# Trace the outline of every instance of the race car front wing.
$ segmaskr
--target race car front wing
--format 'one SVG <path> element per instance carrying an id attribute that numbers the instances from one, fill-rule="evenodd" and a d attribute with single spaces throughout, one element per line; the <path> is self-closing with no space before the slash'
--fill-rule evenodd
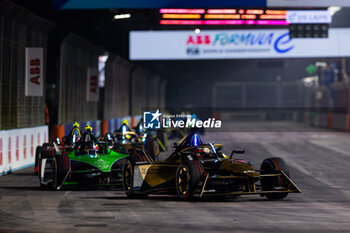
<path id="1" fill-rule="evenodd" d="M 222 192 L 215 190 L 211 189 L 207 189 L 208 183 L 213 181 L 225 179 L 230 180 L 235 180 L 240 178 L 242 177 L 236 176 L 210 176 L 208 173 L 202 183 L 202 187 L 199 190 L 199 197 L 206 196 L 228 195 L 226 196 L 234 195 L 247 195 L 258 194 L 262 195 L 274 193 L 302 193 L 301 189 L 282 171 L 278 174 L 260 174 L 260 178 L 265 177 L 280 176 L 285 181 L 286 185 L 283 187 L 274 187 L 274 190 L 272 190 L 266 191 L 257 189 L 255 182 L 254 184 L 246 185 L 246 190 L 242 191 L 228 192 Z"/>

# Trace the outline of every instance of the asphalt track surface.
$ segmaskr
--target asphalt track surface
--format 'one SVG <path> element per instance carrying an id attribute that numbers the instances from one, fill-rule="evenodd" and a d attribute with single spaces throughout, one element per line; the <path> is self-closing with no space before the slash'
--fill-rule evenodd
<path id="1" fill-rule="evenodd" d="M 350 134 L 348 133 L 313 129 L 305 126 L 288 123 L 266 123 L 260 127 L 250 124 L 251 132 L 238 132 L 248 127 L 249 123 L 245 125 L 231 125 L 237 132 L 227 133 L 206 133 L 203 140 L 221 143 L 226 147 L 226 153 L 232 148 L 244 148 L 247 154 L 239 156 L 249 160 L 257 169 L 263 159 L 276 156 L 282 157 L 289 165 L 292 178 L 302 190 L 303 194 L 290 194 L 285 200 L 271 201 L 259 196 L 248 196 L 225 200 L 215 199 L 203 199 L 193 202 L 182 202 L 175 196 L 151 196 L 147 199 L 127 199 L 122 190 L 82 190 L 44 191 L 40 189 L 37 177 L 32 175 L 32 168 L 25 169 L 0 178 L 0 232 L 100 232 L 157 232 L 161 233 L 198 232 L 336 232 L 350 232 Z"/>

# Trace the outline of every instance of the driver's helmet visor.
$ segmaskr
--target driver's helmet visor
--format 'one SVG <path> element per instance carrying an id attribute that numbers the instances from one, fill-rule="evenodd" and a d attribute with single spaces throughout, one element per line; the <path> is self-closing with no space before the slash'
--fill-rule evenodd
<path id="1" fill-rule="evenodd" d="M 127 131 L 127 127 L 128 126 L 124 125 L 122 126 L 122 130 L 121 130 L 123 135 L 125 135 Z"/>

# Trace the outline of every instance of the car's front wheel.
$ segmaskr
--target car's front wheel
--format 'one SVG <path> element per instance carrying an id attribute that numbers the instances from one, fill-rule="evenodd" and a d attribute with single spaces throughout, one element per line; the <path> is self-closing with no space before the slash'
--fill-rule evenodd
<path id="1" fill-rule="evenodd" d="M 134 174 L 133 165 L 131 160 L 127 159 L 128 160 L 125 160 L 123 167 L 122 176 L 122 180 L 124 191 L 128 198 L 145 198 L 149 195 L 146 194 L 142 194 L 136 193 L 135 192 L 133 188 L 133 179 Z"/>
<path id="2" fill-rule="evenodd" d="M 286 164 L 282 158 L 268 158 L 270 159 L 266 159 L 262 162 L 260 170 L 261 170 L 261 174 L 281 174 L 282 170 L 289 178 L 289 170 Z M 262 177 L 261 182 L 262 190 L 265 191 L 275 191 L 287 189 L 286 184 L 287 186 L 285 179 L 284 180 L 282 176 L 265 176 L 267 177 Z M 270 193 L 265 195 L 269 199 L 282 199 L 286 197 L 287 197 L 288 193 L 286 192 L 282 192 L 278 193 Z"/>
<path id="3" fill-rule="evenodd" d="M 126 160 L 124 163 L 123 168 L 123 174 L 122 178 L 123 186 L 125 192 L 128 197 L 132 197 L 133 195 L 133 173 L 132 164 L 130 160 Z"/>
<path id="4" fill-rule="evenodd" d="M 187 161 L 183 162 L 185 163 L 180 164 L 176 172 L 176 189 L 179 197 L 184 200 L 188 201 L 192 199 L 196 189 L 196 187 L 200 181 L 200 180 L 204 175 L 204 169 L 200 162 L 196 160 Z"/>

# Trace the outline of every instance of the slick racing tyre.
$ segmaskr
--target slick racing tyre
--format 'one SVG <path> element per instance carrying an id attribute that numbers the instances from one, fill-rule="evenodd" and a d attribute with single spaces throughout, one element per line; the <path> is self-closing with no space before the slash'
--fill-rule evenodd
<path id="1" fill-rule="evenodd" d="M 70 165 L 68 156 L 65 154 L 63 155 L 58 155 L 53 158 L 52 157 L 51 165 L 52 171 L 51 175 L 52 177 L 52 181 L 51 185 L 50 185 L 53 190 L 58 190 L 65 180 L 65 179 L 70 168 Z"/>
<path id="2" fill-rule="evenodd" d="M 192 199 L 195 191 L 196 187 L 205 173 L 202 164 L 197 160 L 190 160 L 188 161 L 183 162 L 185 163 L 180 164 L 176 172 L 176 189 L 179 196 L 182 200 L 188 201 Z"/>
<path id="3" fill-rule="evenodd" d="M 57 190 L 59 186 L 60 186 L 63 179 L 62 175 L 63 175 L 61 171 L 62 170 L 61 166 L 62 164 L 62 160 L 60 158 L 56 157 L 52 160 L 52 179 L 51 187 L 53 190 Z"/>
<path id="4" fill-rule="evenodd" d="M 39 162 L 41 159 L 41 155 L 43 148 L 41 146 L 37 146 L 35 153 L 35 162 L 34 171 L 35 175 L 39 175 L 38 174 L 40 170 L 39 169 Z"/>
<path id="5" fill-rule="evenodd" d="M 55 157 L 54 159 L 53 157 L 52 163 L 51 161 L 52 173 L 51 172 L 52 180 L 51 187 L 53 190 L 57 190 L 58 184 L 58 180 L 59 176 L 58 171 L 59 167 L 58 169 L 58 162 Z"/>
<path id="6" fill-rule="evenodd" d="M 138 194 L 134 192 L 133 187 L 133 176 L 134 174 L 133 165 L 131 161 L 132 160 L 126 159 L 123 165 L 122 178 L 123 187 L 126 195 L 127 195 L 128 198 L 146 198 L 147 196 L 147 194 Z"/>
<path id="7" fill-rule="evenodd" d="M 280 174 L 282 170 L 289 178 L 289 170 L 287 166 L 282 158 L 268 158 L 270 159 L 266 159 L 262 162 L 260 170 L 261 170 L 261 174 Z M 269 177 L 262 177 L 261 179 L 261 183 L 262 191 L 276 191 L 275 187 L 280 188 L 286 188 L 286 183 L 282 176 L 271 176 Z M 270 193 L 265 196 L 269 199 L 281 199 L 285 198 L 288 194 L 289 193 Z"/>

